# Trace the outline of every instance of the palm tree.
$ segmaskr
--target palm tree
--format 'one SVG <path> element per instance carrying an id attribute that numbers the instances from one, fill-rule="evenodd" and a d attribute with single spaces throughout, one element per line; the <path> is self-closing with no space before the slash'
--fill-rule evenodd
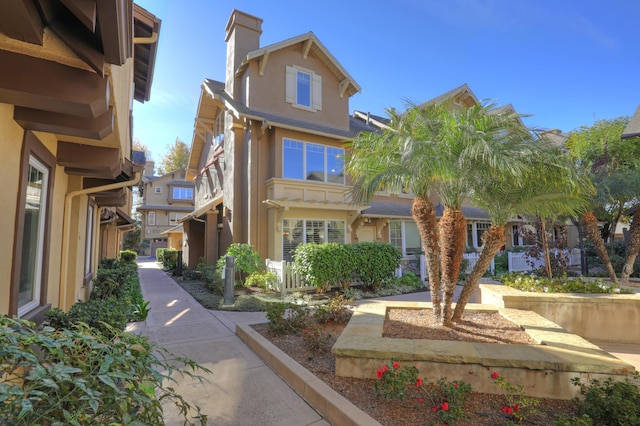
<path id="1" fill-rule="evenodd" d="M 588 202 L 588 197 L 593 190 L 590 181 L 582 178 L 573 170 L 571 162 L 562 162 L 565 157 L 542 141 L 536 139 L 526 149 L 539 149 L 538 155 L 531 156 L 530 170 L 517 181 L 508 176 L 481 180 L 474 188 L 474 204 L 487 210 L 491 218 L 491 227 L 481 235 L 483 244 L 480 255 L 470 274 L 466 278 L 452 318 L 454 322 L 460 320 L 470 297 L 477 288 L 479 280 L 487 270 L 492 260 L 506 242 L 505 228 L 508 222 L 514 217 L 520 214 L 530 214 L 540 217 L 552 217 L 562 213 L 575 216 Z"/>
<path id="2" fill-rule="evenodd" d="M 414 194 L 412 206 L 412 214 L 420 234 L 428 269 L 428 280 L 431 292 L 435 315 L 440 316 L 440 266 L 435 209 L 430 198 L 430 193 L 436 173 L 435 148 L 438 144 L 439 133 L 446 110 L 441 105 L 434 105 L 424 110 L 410 107 L 402 116 L 388 110 L 390 125 L 378 133 L 364 132 L 348 144 L 349 153 L 345 159 L 345 170 L 355 181 L 350 194 L 353 202 L 358 203 L 368 202 L 376 192 L 384 189 L 393 194 L 399 194 L 407 190 Z"/>

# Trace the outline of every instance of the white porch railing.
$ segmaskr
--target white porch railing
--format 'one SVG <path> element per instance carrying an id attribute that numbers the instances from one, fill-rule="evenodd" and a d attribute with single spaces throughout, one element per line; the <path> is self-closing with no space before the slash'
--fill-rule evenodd
<path id="1" fill-rule="evenodd" d="M 468 275 L 472 270 L 476 264 L 479 258 L 479 253 L 464 253 L 463 258 L 468 260 L 466 268 L 464 272 Z M 424 254 L 420 256 L 420 275 L 425 281 L 427 278 L 427 273 L 426 260 Z M 494 260 L 492 260 L 489 269 L 492 275 L 495 269 L 495 265 Z"/>

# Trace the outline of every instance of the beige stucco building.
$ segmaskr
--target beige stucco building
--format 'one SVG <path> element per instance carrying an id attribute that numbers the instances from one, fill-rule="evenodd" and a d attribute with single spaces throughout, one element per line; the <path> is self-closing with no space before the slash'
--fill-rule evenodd
<path id="1" fill-rule="evenodd" d="M 234 9 L 225 28 L 227 47 L 225 82 L 204 79 L 198 106 L 187 177 L 195 182 L 195 210 L 183 220 L 183 243 L 184 259 L 193 268 L 201 257 L 213 264 L 232 242 L 252 244 L 263 259 L 290 260 L 297 245 L 306 242 L 339 242 L 380 241 L 394 243 L 406 256 L 422 252 L 419 234 L 411 214 L 412 195 L 379 193 L 366 205 L 355 205 L 349 200 L 350 180 L 343 172 L 343 159 L 348 141 L 362 131 L 378 131 L 387 125 L 387 119 L 362 111 L 349 112 L 349 98 L 360 91 L 360 86 L 312 32 L 304 34 L 264 47 L 260 46 L 262 19 Z M 490 225 L 489 213 L 466 202 L 462 209 L 468 222 L 467 249 L 478 250 L 481 246 L 481 235 Z M 436 102 L 450 101 L 453 106 L 469 107 L 479 101 L 467 85 L 463 84 L 429 101 Z M 507 232 L 507 247 L 524 245 L 517 227 L 525 220 L 515 217 Z M 434 196 L 438 216 L 442 214 L 442 207 Z M 513 110 L 510 104 L 502 108 Z"/>
<path id="2" fill-rule="evenodd" d="M 160 176 L 153 175 L 153 165 L 146 167 L 140 186 L 142 190 L 142 203 L 137 209 L 141 214 L 141 239 L 149 241 L 150 255 L 154 256 L 157 248 L 173 248 L 182 251 L 182 225 L 178 222 L 192 212 L 194 208 L 194 182 L 185 178 L 186 170 L 179 170 Z"/>
<path id="3" fill-rule="evenodd" d="M 147 11 L 134 5 L 132 0 L 64 1 L 18 0 L 0 3 L 0 136 L 2 151 L 0 158 L 0 175 L 6 189 L 1 195 L 0 211 L 5 219 L 0 225 L 0 238 L 7 252 L 0 260 L 0 312 L 40 322 L 45 312 L 53 306 L 67 310 L 76 301 L 86 297 L 100 258 L 117 256 L 120 234 L 132 224 L 130 217 L 131 200 L 130 187 L 139 180 L 142 168 L 135 163 L 131 147 L 132 100 L 144 101 L 149 100 L 160 21 Z"/>

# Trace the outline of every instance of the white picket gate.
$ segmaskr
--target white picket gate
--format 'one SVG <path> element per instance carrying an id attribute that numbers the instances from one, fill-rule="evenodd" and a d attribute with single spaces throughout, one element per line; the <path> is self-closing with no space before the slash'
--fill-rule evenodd
<path id="1" fill-rule="evenodd" d="M 294 270 L 292 262 L 282 261 L 275 261 L 268 259 L 265 262 L 267 271 L 275 273 L 278 278 L 278 281 L 276 290 L 283 294 L 300 291 L 312 290 L 316 287 L 307 284 L 302 280 L 298 273 Z"/>

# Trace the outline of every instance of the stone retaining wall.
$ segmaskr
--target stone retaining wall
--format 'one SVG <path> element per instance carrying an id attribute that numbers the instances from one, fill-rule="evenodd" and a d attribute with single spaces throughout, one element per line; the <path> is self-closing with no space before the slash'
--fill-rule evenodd
<path id="1" fill-rule="evenodd" d="M 618 343 L 640 343 L 640 294 L 575 294 L 553 293 L 528 293 L 507 286 L 496 284 L 480 284 L 481 302 L 487 304 L 492 304 L 500 307 L 532 311 L 559 325 L 568 331 L 590 340 Z"/>

